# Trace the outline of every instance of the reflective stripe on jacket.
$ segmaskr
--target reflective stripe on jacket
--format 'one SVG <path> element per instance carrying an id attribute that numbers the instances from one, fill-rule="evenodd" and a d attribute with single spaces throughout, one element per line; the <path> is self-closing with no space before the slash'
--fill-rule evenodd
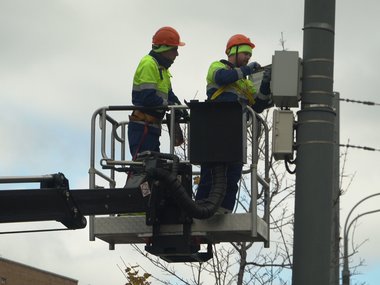
<path id="1" fill-rule="evenodd" d="M 170 79 L 171 75 L 167 69 L 159 65 L 157 61 L 150 55 L 146 55 L 141 60 L 136 70 L 133 81 L 132 98 L 132 103 L 137 106 L 151 107 L 156 106 L 162 106 L 163 104 L 167 104 L 169 95 L 171 91 L 171 83 Z M 158 117 L 162 117 L 165 111 L 157 111 L 146 112 Z"/>

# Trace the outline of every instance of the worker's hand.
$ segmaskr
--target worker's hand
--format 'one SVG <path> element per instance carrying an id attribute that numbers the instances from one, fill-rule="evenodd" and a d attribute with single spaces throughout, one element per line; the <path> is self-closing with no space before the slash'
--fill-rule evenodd
<path id="1" fill-rule="evenodd" d="M 250 68 L 251 74 L 255 72 L 255 71 L 261 67 L 259 63 L 255 62 L 251 62 L 246 65 Z"/>
<path id="2" fill-rule="evenodd" d="M 190 116 L 187 110 L 185 109 L 181 109 L 182 113 L 181 111 L 181 116 L 183 119 L 188 120 L 190 119 Z"/>
<path id="3" fill-rule="evenodd" d="M 261 94 L 270 96 L 271 94 L 270 84 L 271 78 L 271 67 L 266 67 L 268 68 L 265 68 L 262 81 L 260 87 L 260 92 Z"/>
<path id="4" fill-rule="evenodd" d="M 263 76 L 262 82 L 267 83 L 269 83 L 271 80 L 271 68 L 269 67 L 267 68 L 265 68 Z"/>
<path id="5" fill-rule="evenodd" d="M 181 118 L 186 119 L 184 120 L 188 120 L 190 117 L 188 111 L 185 109 L 176 109 L 175 112 L 176 121 L 177 121 Z"/>

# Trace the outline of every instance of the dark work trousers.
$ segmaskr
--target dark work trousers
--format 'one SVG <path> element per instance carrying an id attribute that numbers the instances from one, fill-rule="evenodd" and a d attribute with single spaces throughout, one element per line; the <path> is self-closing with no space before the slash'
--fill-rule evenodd
<path id="1" fill-rule="evenodd" d="M 236 195 L 238 191 L 238 183 L 241 177 L 243 164 L 239 163 L 231 164 L 228 165 L 226 174 L 227 178 L 227 185 L 226 194 L 221 206 L 222 207 L 232 211 L 235 205 Z M 195 200 L 199 200 L 208 198 L 212 185 L 212 177 L 211 168 L 205 165 L 201 165 L 201 177 L 200 181 L 196 195 Z"/>
<path id="2" fill-rule="evenodd" d="M 128 125 L 128 136 L 129 148 L 134 161 L 137 155 L 137 154 L 147 150 L 151 151 L 160 152 L 160 143 L 159 139 L 161 134 L 161 130 L 158 126 L 146 125 L 141 122 L 134 122 L 130 121 Z"/>
<path id="3" fill-rule="evenodd" d="M 236 197 L 238 190 L 238 184 L 242 174 L 243 163 L 232 163 L 228 165 L 226 174 L 227 178 L 227 185 L 226 194 L 221 206 L 226 209 L 233 211 L 235 205 Z M 201 176 L 196 195 L 194 200 L 199 200 L 203 199 L 208 198 L 212 185 L 212 177 L 211 168 L 204 164 L 201 164 Z M 257 139 L 260 137 L 262 129 L 261 123 L 258 123 L 256 128 L 257 134 Z"/>

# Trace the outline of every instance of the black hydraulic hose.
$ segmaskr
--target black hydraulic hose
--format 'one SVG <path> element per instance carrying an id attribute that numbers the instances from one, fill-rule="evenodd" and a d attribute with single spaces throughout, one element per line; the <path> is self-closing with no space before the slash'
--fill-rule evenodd
<path id="1" fill-rule="evenodd" d="M 168 171 L 160 168 L 150 169 L 147 171 L 147 175 L 166 184 L 170 193 L 176 200 L 181 207 L 192 217 L 199 219 L 206 219 L 214 215 L 224 198 L 227 186 L 226 171 L 226 164 L 216 164 L 211 168 L 212 174 L 212 187 L 208 197 L 209 198 L 195 201 L 190 197 L 175 175 Z"/>

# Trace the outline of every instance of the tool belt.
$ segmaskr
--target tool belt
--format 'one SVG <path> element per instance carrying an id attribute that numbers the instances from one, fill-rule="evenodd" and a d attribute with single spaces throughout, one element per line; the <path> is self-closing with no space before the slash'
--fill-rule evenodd
<path id="1" fill-rule="evenodd" d="M 134 110 L 130 116 L 129 115 L 129 120 L 132 121 L 138 121 L 145 122 L 151 124 L 161 124 L 161 119 L 158 118 L 143 112 L 138 110 Z"/>

